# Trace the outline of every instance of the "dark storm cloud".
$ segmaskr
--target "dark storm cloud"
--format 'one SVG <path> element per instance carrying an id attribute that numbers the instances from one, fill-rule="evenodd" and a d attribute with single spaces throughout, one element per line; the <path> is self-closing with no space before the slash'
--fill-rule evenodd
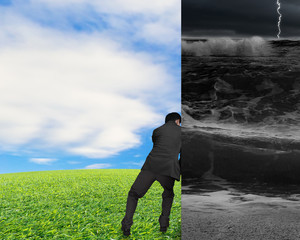
<path id="1" fill-rule="evenodd" d="M 182 0 L 182 32 L 183 36 L 256 36 L 276 37 L 278 30 L 277 26 L 278 18 L 276 0 Z M 281 0 L 281 5 L 282 21 L 281 28 L 282 30 L 281 37 L 300 36 L 300 0 Z"/>

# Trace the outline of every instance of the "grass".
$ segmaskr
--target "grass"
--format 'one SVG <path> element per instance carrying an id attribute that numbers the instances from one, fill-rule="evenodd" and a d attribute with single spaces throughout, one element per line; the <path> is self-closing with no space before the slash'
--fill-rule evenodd
<path id="1" fill-rule="evenodd" d="M 163 190 L 157 181 L 153 184 L 144 197 L 140 199 L 134 216 L 134 223 L 131 229 L 131 237 L 123 237 L 121 229 L 121 221 L 124 216 L 128 191 L 140 170 L 110 169 L 99 169 L 95 170 L 73 170 L 51 171 L 5 174 L 0 174 L 0 240 L 17 239 L 141 239 L 181 239 L 181 182 L 175 181 L 174 190 L 175 194 L 170 219 L 170 226 L 165 234 L 160 232 L 158 220 L 161 210 L 161 194 Z"/>

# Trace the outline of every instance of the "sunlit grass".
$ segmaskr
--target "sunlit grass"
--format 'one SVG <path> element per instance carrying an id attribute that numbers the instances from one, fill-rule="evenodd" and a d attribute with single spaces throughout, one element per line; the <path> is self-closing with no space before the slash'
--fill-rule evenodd
<path id="1" fill-rule="evenodd" d="M 35 172 L 8 174 L 0 174 L 0 239 L 106 239 L 123 239 L 121 228 L 121 221 L 124 216 L 128 191 L 140 170 L 110 169 L 99 169 L 95 170 L 72 170 Z M 180 239 L 181 233 L 181 182 L 175 181 L 175 196 L 170 218 L 170 227 L 166 233 L 160 233 L 158 220 L 161 210 L 161 195 L 163 190 L 159 183 L 155 182 L 145 196 L 139 201 L 134 218 L 134 223 L 131 229 L 131 236 L 125 239 Z"/>

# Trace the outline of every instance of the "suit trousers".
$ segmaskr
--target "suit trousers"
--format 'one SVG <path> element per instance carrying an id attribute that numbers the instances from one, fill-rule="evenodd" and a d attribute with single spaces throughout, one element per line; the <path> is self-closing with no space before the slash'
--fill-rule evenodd
<path id="1" fill-rule="evenodd" d="M 173 177 L 156 174 L 150 171 L 146 170 L 141 170 L 135 181 L 132 186 L 128 194 L 126 209 L 126 214 L 122 221 L 122 228 L 129 229 L 133 223 L 133 217 L 138 201 L 138 199 L 143 197 L 156 179 L 160 183 L 164 190 L 162 194 L 162 210 L 161 214 L 159 218 L 159 222 L 161 227 L 169 227 L 169 217 L 174 197 L 174 193 L 173 189 L 175 180 Z"/>

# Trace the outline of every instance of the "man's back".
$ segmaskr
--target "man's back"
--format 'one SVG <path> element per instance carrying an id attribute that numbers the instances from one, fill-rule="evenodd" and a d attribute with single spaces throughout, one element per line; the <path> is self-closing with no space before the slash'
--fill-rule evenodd
<path id="1" fill-rule="evenodd" d="M 173 121 L 169 121 L 163 125 L 153 131 L 152 139 L 153 143 L 153 148 L 149 154 L 141 170 L 148 170 L 158 174 L 163 175 L 170 176 L 178 180 L 180 179 L 180 168 L 178 158 L 178 154 L 180 153 L 181 145 L 181 128 Z"/>
<path id="2" fill-rule="evenodd" d="M 126 213 L 122 221 L 122 230 L 125 236 L 130 236 L 130 228 L 133 223 L 133 216 L 137 205 L 138 199 L 144 196 L 155 180 L 158 181 L 164 190 L 162 194 L 162 212 L 159 218 L 160 230 L 162 232 L 166 232 L 169 225 L 169 220 L 174 194 L 174 190 L 173 190 L 175 179 L 179 181 L 180 179 L 180 168 L 178 158 L 181 148 L 181 130 L 180 126 L 181 120 L 181 116 L 175 112 L 171 112 L 165 118 L 165 124 L 154 130 L 152 135 L 153 147 L 136 179 L 130 189 L 127 200 L 126 209 Z"/>

